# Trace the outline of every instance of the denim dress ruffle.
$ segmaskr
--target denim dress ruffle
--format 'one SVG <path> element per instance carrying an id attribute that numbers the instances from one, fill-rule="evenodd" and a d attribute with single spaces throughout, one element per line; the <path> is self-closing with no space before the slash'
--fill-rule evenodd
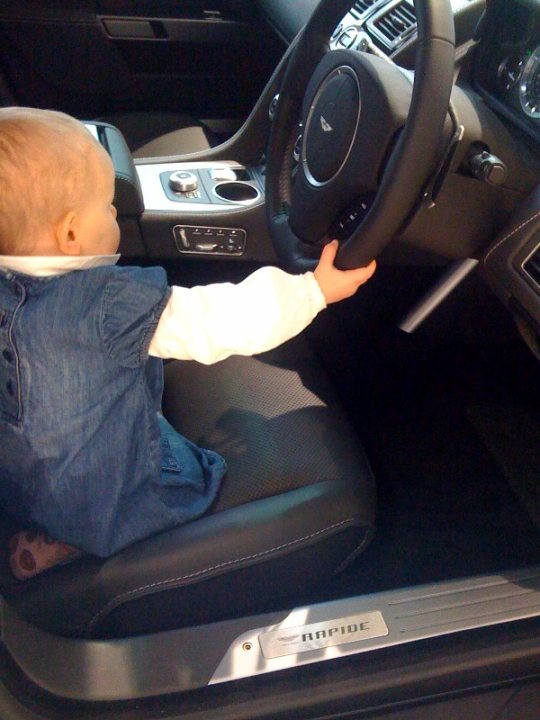
<path id="1" fill-rule="evenodd" d="M 170 293 L 164 269 L 104 266 L 50 277 L 35 277 L 9 271 L 0 271 L 0 500 L 4 509 L 25 526 L 38 526 L 54 538 L 104 558 L 135 542 L 205 514 L 216 496 L 226 469 L 225 460 L 212 451 L 201 449 L 179 434 L 160 414 L 163 379 L 163 361 L 148 356 L 148 348 Z"/>

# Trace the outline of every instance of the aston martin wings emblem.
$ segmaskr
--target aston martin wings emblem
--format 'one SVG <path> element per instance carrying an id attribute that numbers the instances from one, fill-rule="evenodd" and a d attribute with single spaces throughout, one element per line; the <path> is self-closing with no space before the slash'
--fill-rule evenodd
<path id="1" fill-rule="evenodd" d="M 285 636 L 281 636 L 277 638 L 280 642 L 285 643 L 291 643 L 295 642 L 299 639 L 300 635 L 296 633 L 296 635 Z"/>
<path id="2" fill-rule="evenodd" d="M 322 114 L 320 117 L 320 123 L 322 128 L 324 132 L 332 132 L 333 128 L 327 121 Z"/>

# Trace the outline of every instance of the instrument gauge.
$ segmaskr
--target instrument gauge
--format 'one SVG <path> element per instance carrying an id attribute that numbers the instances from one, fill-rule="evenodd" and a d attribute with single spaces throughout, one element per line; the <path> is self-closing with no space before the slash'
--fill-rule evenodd
<path id="1" fill-rule="evenodd" d="M 527 116 L 534 119 L 540 119 L 540 46 L 538 46 L 530 55 L 526 60 L 522 73 L 519 89 L 519 96 L 522 109 Z"/>
<path id="2" fill-rule="evenodd" d="M 518 83 L 521 76 L 525 60 L 522 55 L 512 55 L 505 58 L 501 63 L 498 69 L 498 77 L 500 85 L 504 91 L 509 91 Z"/>

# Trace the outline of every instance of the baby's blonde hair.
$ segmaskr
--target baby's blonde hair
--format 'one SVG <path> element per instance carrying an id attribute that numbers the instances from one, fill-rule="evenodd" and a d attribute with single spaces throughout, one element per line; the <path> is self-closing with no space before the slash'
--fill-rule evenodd
<path id="1" fill-rule="evenodd" d="M 88 191 L 91 180 L 87 176 L 89 169 L 88 157 L 98 146 L 97 142 L 83 124 L 71 117 L 60 112 L 20 107 L 0 108 L 0 254 L 27 254 L 31 252 L 36 235 L 49 229 L 69 210 L 77 208 Z"/>

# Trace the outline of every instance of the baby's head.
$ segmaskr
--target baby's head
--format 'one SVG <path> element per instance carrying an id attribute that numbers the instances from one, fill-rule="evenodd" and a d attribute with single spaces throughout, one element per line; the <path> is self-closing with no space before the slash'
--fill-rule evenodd
<path id="1" fill-rule="evenodd" d="M 119 233 L 113 201 L 114 193 L 114 168 L 108 155 L 82 123 L 67 115 L 53 111 L 14 107 L 0 109 L 0 255 L 91 255 L 116 253 L 119 241 Z"/>

